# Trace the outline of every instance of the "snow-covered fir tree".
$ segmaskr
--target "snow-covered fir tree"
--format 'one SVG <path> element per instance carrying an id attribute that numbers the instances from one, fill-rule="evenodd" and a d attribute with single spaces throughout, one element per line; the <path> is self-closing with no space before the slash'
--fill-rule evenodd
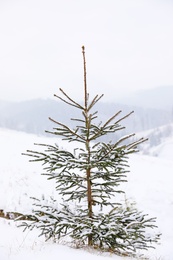
<path id="1" fill-rule="evenodd" d="M 22 219 L 28 220 L 21 224 L 27 228 L 31 228 L 38 227 L 41 231 L 41 235 L 45 235 L 46 239 L 52 238 L 57 239 L 69 237 L 78 244 L 82 246 L 86 245 L 103 250 L 109 250 L 118 254 L 126 253 L 127 254 L 135 253 L 137 249 L 146 249 L 153 246 L 153 243 L 157 242 L 159 238 L 159 234 L 151 235 L 149 230 L 155 228 L 155 218 L 150 218 L 132 206 L 117 200 L 119 194 L 125 192 L 120 189 L 120 184 L 126 181 L 126 176 L 129 171 L 128 159 L 129 155 L 138 151 L 137 146 L 146 140 L 142 138 L 135 141 L 131 141 L 134 134 L 130 134 L 117 139 L 114 143 L 110 141 L 106 143 L 102 141 L 102 137 L 106 135 L 113 134 L 116 136 L 117 131 L 121 131 L 124 127 L 120 123 L 132 114 L 130 113 L 121 117 L 121 111 L 118 111 L 105 122 L 98 123 L 98 112 L 94 110 L 96 104 L 103 96 L 96 95 L 93 99 L 90 100 L 87 88 L 86 71 L 85 48 L 82 47 L 84 74 L 84 100 L 83 104 L 77 102 L 67 94 L 64 90 L 60 89 L 61 95 L 54 95 L 60 100 L 70 106 L 72 106 L 81 111 L 81 118 L 71 118 L 77 124 L 73 129 L 63 123 L 51 118 L 49 119 L 55 124 L 55 128 L 50 133 L 63 139 L 69 142 L 74 142 L 76 147 L 73 152 L 60 148 L 57 144 L 53 145 L 45 144 L 38 144 L 43 148 L 42 152 L 28 150 L 25 154 L 32 156 L 31 161 L 39 162 L 43 162 L 44 173 L 49 180 L 56 179 L 56 188 L 57 194 L 61 196 L 61 202 L 55 197 L 49 200 L 35 198 L 33 203 L 34 209 L 30 215 L 22 215 Z"/>

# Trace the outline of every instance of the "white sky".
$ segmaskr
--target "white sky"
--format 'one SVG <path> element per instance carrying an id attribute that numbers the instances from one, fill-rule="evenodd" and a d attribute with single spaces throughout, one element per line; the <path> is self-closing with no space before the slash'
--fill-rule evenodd
<path id="1" fill-rule="evenodd" d="M 86 50 L 88 85 L 88 90 L 92 95 L 105 93 L 104 100 L 115 100 L 119 96 L 131 91 L 162 86 L 173 85 L 173 0 L 167 0 L 47 0 L 0 0 L 0 99 L 9 100 L 23 100 L 40 97 L 45 98 L 53 97 L 54 93 L 59 94 L 59 86 L 78 100 L 83 97 L 83 70 L 81 46 L 85 45 Z"/>

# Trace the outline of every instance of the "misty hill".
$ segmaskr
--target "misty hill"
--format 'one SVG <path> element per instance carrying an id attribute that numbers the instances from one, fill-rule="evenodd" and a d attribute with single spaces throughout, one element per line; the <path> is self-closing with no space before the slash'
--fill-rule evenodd
<path id="1" fill-rule="evenodd" d="M 163 158 L 170 159 L 172 160 L 173 156 L 173 123 L 165 125 L 159 127 L 148 130 L 141 133 L 141 132 L 136 135 L 139 137 L 144 136 L 142 137 L 148 138 L 148 141 L 142 144 L 140 148 L 144 154 L 155 156 L 159 156 Z"/>
<path id="2" fill-rule="evenodd" d="M 121 98 L 121 102 L 130 105 L 139 106 L 145 108 L 152 108 L 157 109 L 170 111 L 172 110 L 173 112 L 173 86 L 161 86 L 163 87 L 158 87 L 150 89 L 143 90 L 135 92 L 130 95 Z"/>
<path id="3" fill-rule="evenodd" d="M 79 109 L 74 108 L 56 100 L 47 99 L 47 100 L 38 99 L 34 100 L 19 102 L 10 102 L 0 101 L 0 127 L 12 129 L 40 135 L 44 135 L 46 130 L 51 131 L 53 127 L 57 126 L 48 119 L 50 117 L 65 124 L 71 124 L 72 128 L 75 122 L 68 120 L 72 117 L 74 118 L 81 117 Z M 171 110 L 170 112 L 165 110 L 157 109 L 145 108 L 129 105 L 125 105 L 113 103 L 104 103 L 100 101 L 97 104 L 95 108 L 98 112 L 98 123 L 101 121 L 106 121 L 110 117 L 120 110 L 122 110 L 122 116 L 134 110 L 134 114 L 133 114 L 128 118 L 122 121 L 122 125 L 127 126 L 127 132 L 137 132 L 161 126 L 170 123 L 172 119 Z"/>

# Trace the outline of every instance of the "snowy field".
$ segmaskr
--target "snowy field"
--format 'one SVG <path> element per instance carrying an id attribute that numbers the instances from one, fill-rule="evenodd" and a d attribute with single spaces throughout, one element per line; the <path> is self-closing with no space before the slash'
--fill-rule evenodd
<path id="1" fill-rule="evenodd" d="M 148 156 L 139 154 L 131 156 L 129 161 L 130 165 L 130 172 L 128 176 L 128 182 L 123 187 L 126 191 L 127 199 L 131 199 L 137 202 L 137 207 L 152 217 L 157 217 L 157 224 L 162 235 L 160 243 L 156 248 L 145 252 L 145 256 L 152 260 L 173 260 L 173 173 L 173 138 L 171 138 L 154 150 L 157 152 L 157 157 Z M 53 195 L 55 191 L 53 182 L 47 181 L 45 177 L 41 176 L 42 168 L 38 163 L 28 163 L 28 157 L 20 155 L 21 153 L 33 148 L 33 143 L 54 143 L 56 139 L 43 137 L 39 137 L 31 134 L 27 134 L 4 129 L 0 129 L 0 209 L 7 211 L 13 211 L 26 212 L 33 206 L 29 196 L 39 197 L 49 195 Z M 104 260 L 113 259 L 117 260 L 130 259 L 109 254 L 102 254 L 92 251 L 71 248 L 61 242 L 58 244 L 51 242 L 44 242 L 44 238 L 38 236 L 38 230 L 23 232 L 21 228 L 16 227 L 16 225 L 13 221 L 0 218 L 0 229 L 1 233 L 0 240 L 0 260 L 34 260 L 39 259 L 43 260 L 52 259 L 67 259 L 84 260 L 89 258 L 91 260 Z M 62 141 L 57 142 L 63 146 Z"/>

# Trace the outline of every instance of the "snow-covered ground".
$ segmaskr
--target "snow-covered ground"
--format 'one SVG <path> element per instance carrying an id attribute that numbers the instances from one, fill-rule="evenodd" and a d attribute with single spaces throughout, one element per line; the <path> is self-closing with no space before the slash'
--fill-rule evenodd
<path id="1" fill-rule="evenodd" d="M 124 184 L 124 189 L 126 190 L 127 198 L 136 201 L 138 208 L 153 217 L 157 217 L 157 224 L 162 235 L 160 243 L 155 250 L 150 250 L 144 253 L 152 260 L 173 260 L 173 191 L 172 187 L 173 181 L 173 138 L 169 138 L 164 145 L 155 148 L 157 151 L 157 157 L 155 157 L 138 154 L 131 156 L 129 161 L 130 165 L 130 172 L 128 176 L 128 182 Z M 0 130 L 0 209 L 7 211 L 13 211 L 26 212 L 33 206 L 29 196 L 38 197 L 54 194 L 54 183 L 46 180 L 45 176 L 41 176 L 42 168 L 38 163 L 28 163 L 28 157 L 20 155 L 28 149 L 33 149 L 33 143 L 54 143 L 56 139 L 52 138 L 41 137 L 30 134 L 3 129 Z M 1 233 L 0 240 L 0 260 L 32 260 L 39 259 L 46 260 L 50 258 L 67 259 L 71 258 L 80 259 L 101 260 L 116 259 L 114 260 L 130 259 L 109 254 L 102 254 L 92 251 L 71 248 L 61 243 L 57 244 L 50 241 L 45 242 L 43 237 L 38 237 L 38 230 L 23 232 L 21 228 L 16 227 L 16 225 L 13 221 L 0 218 L 0 229 Z M 63 142 L 59 140 L 58 143 L 63 146 Z"/>

